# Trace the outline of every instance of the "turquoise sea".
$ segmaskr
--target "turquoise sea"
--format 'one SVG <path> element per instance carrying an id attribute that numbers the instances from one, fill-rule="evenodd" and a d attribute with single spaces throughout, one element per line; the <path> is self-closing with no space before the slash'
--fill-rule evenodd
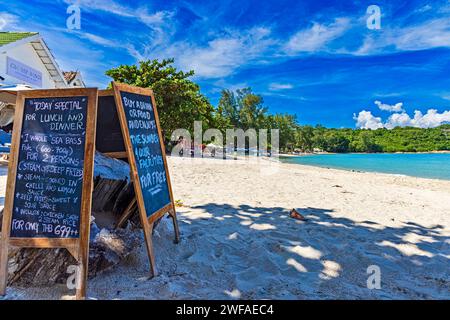
<path id="1" fill-rule="evenodd" d="M 426 178 L 450 180 L 450 154 L 430 154 L 426 153 L 424 154 L 329 154 L 313 155 L 290 157 L 279 157 L 282 162 L 331 168 L 360 171 L 388 173 L 391 174 L 398 174 Z"/>

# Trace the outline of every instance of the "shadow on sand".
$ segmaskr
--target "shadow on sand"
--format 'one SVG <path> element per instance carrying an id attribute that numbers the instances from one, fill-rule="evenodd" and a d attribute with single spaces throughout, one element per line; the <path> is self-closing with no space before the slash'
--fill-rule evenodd
<path id="1" fill-rule="evenodd" d="M 215 245 L 212 253 L 204 252 L 199 255 L 210 255 L 212 265 L 223 265 L 224 271 L 232 276 L 235 288 L 225 288 L 231 298 L 310 299 L 314 298 L 351 299 L 450 299 L 450 278 L 449 274 L 450 238 L 443 234 L 444 227 L 440 225 L 427 227 L 411 222 L 402 222 L 400 227 L 387 227 L 371 221 L 357 221 L 332 215 L 332 210 L 316 208 L 297 208 L 307 219 L 306 223 L 290 218 L 286 209 L 277 207 L 266 208 L 243 205 L 236 207 L 225 204 L 210 204 L 192 207 L 197 215 L 181 215 L 182 222 L 191 224 L 187 241 L 199 240 L 199 250 L 211 250 L 205 245 L 203 249 L 201 241 L 205 236 Z M 368 278 L 375 273 L 368 273 L 368 266 L 378 266 L 381 273 L 381 290 L 372 290 L 367 287 Z M 190 257 L 188 263 L 201 263 L 203 258 Z M 210 219 L 218 220 L 212 223 Z"/>

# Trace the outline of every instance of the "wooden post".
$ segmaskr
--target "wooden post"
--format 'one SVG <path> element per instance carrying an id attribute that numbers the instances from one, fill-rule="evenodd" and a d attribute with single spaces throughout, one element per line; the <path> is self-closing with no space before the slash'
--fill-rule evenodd
<path id="1" fill-rule="evenodd" d="M 130 217 L 133 211 L 133 210 L 137 204 L 136 198 L 133 198 L 127 207 L 122 214 L 116 226 L 116 228 L 121 228 Z"/>
<path id="2" fill-rule="evenodd" d="M 85 155 L 83 177 L 82 201 L 80 223 L 80 232 L 78 256 L 78 262 L 81 269 L 79 273 L 80 279 L 77 279 L 77 284 L 76 299 L 85 299 L 86 295 L 86 288 L 88 273 L 89 245 L 91 215 L 94 167 L 95 147 L 97 108 L 97 101 L 98 97 L 96 93 L 90 97 L 87 115 L 86 126 Z"/>
<path id="3" fill-rule="evenodd" d="M 170 215 L 173 221 L 175 236 L 175 240 L 174 242 L 178 244 L 180 241 L 180 237 L 178 224 L 176 214 L 176 212 L 174 208 L 173 210 L 169 212 Z"/>
<path id="4" fill-rule="evenodd" d="M 153 246 L 152 239 L 153 227 L 153 223 L 151 224 L 150 225 L 146 219 L 143 220 L 141 220 L 141 222 L 143 226 L 144 236 L 146 243 L 146 247 L 149 258 L 150 266 L 150 271 L 151 277 L 156 277 L 157 275 L 157 271 Z"/>
<path id="5" fill-rule="evenodd" d="M 8 168 L 7 184 L 5 194 L 5 204 L 3 214 L 2 229 L 0 249 L 0 295 L 6 295 L 6 290 L 8 278 L 8 262 L 9 240 L 12 216 L 12 208 L 13 204 L 18 160 L 20 137 L 22 129 L 24 105 L 24 97 L 19 94 L 17 98 L 14 121 L 14 125 L 11 144 L 10 157 Z"/>

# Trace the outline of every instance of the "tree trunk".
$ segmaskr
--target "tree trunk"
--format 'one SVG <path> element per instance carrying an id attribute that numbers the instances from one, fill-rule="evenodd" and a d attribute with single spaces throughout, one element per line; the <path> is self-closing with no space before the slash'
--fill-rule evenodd
<path id="1" fill-rule="evenodd" d="M 134 198 L 134 190 L 129 175 L 129 166 L 126 162 L 108 157 L 97 152 L 95 156 L 94 179 L 94 186 L 93 193 L 91 233 L 89 249 L 89 277 L 92 277 L 116 265 L 142 243 L 141 237 L 142 231 L 138 230 L 139 220 L 136 207 L 132 213 L 125 229 L 115 228 L 122 214 Z M 15 283 L 19 285 L 37 285 L 41 286 L 65 283 L 70 274 L 67 273 L 69 265 L 77 265 L 75 260 L 66 249 L 45 249 L 14 248 L 10 250 L 8 267 L 9 273 L 9 284 Z"/>

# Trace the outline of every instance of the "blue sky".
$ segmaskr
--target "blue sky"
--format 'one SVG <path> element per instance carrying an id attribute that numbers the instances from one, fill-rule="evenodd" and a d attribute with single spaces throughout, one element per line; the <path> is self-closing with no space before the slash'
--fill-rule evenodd
<path id="1" fill-rule="evenodd" d="M 258 1 L 173 1 L 65 0 L 21 1 L 11 0 L 0 4 L 0 26 L 4 30 L 37 31 L 41 33 L 63 69 L 80 70 L 89 86 L 105 87 L 110 80 L 103 73 L 108 69 L 123 64 L 132 64 L 142 59 L 175 57 L 178 68 L 185 70 L 195 69 L 195 81 L 201 85 L 202 91 L 216 105 L 222 89 L 234 89 L 249 86 L 263 97 L 270 111 L 296 113 L 301 124 L 321 124 L 331 127 L 354 127 L 371 128 L 407 125 L 430 127 L 450 121 L 450 0 L 432 1 L 300 1 L 296 0 Z M 77 4 L 81 11 L 81 30 L 70 30 L 66 27 L 67 9 L 70 4 Z M 381 11 L 381 29 L 367 28 L 368 5 L 377 5 Z"/>

